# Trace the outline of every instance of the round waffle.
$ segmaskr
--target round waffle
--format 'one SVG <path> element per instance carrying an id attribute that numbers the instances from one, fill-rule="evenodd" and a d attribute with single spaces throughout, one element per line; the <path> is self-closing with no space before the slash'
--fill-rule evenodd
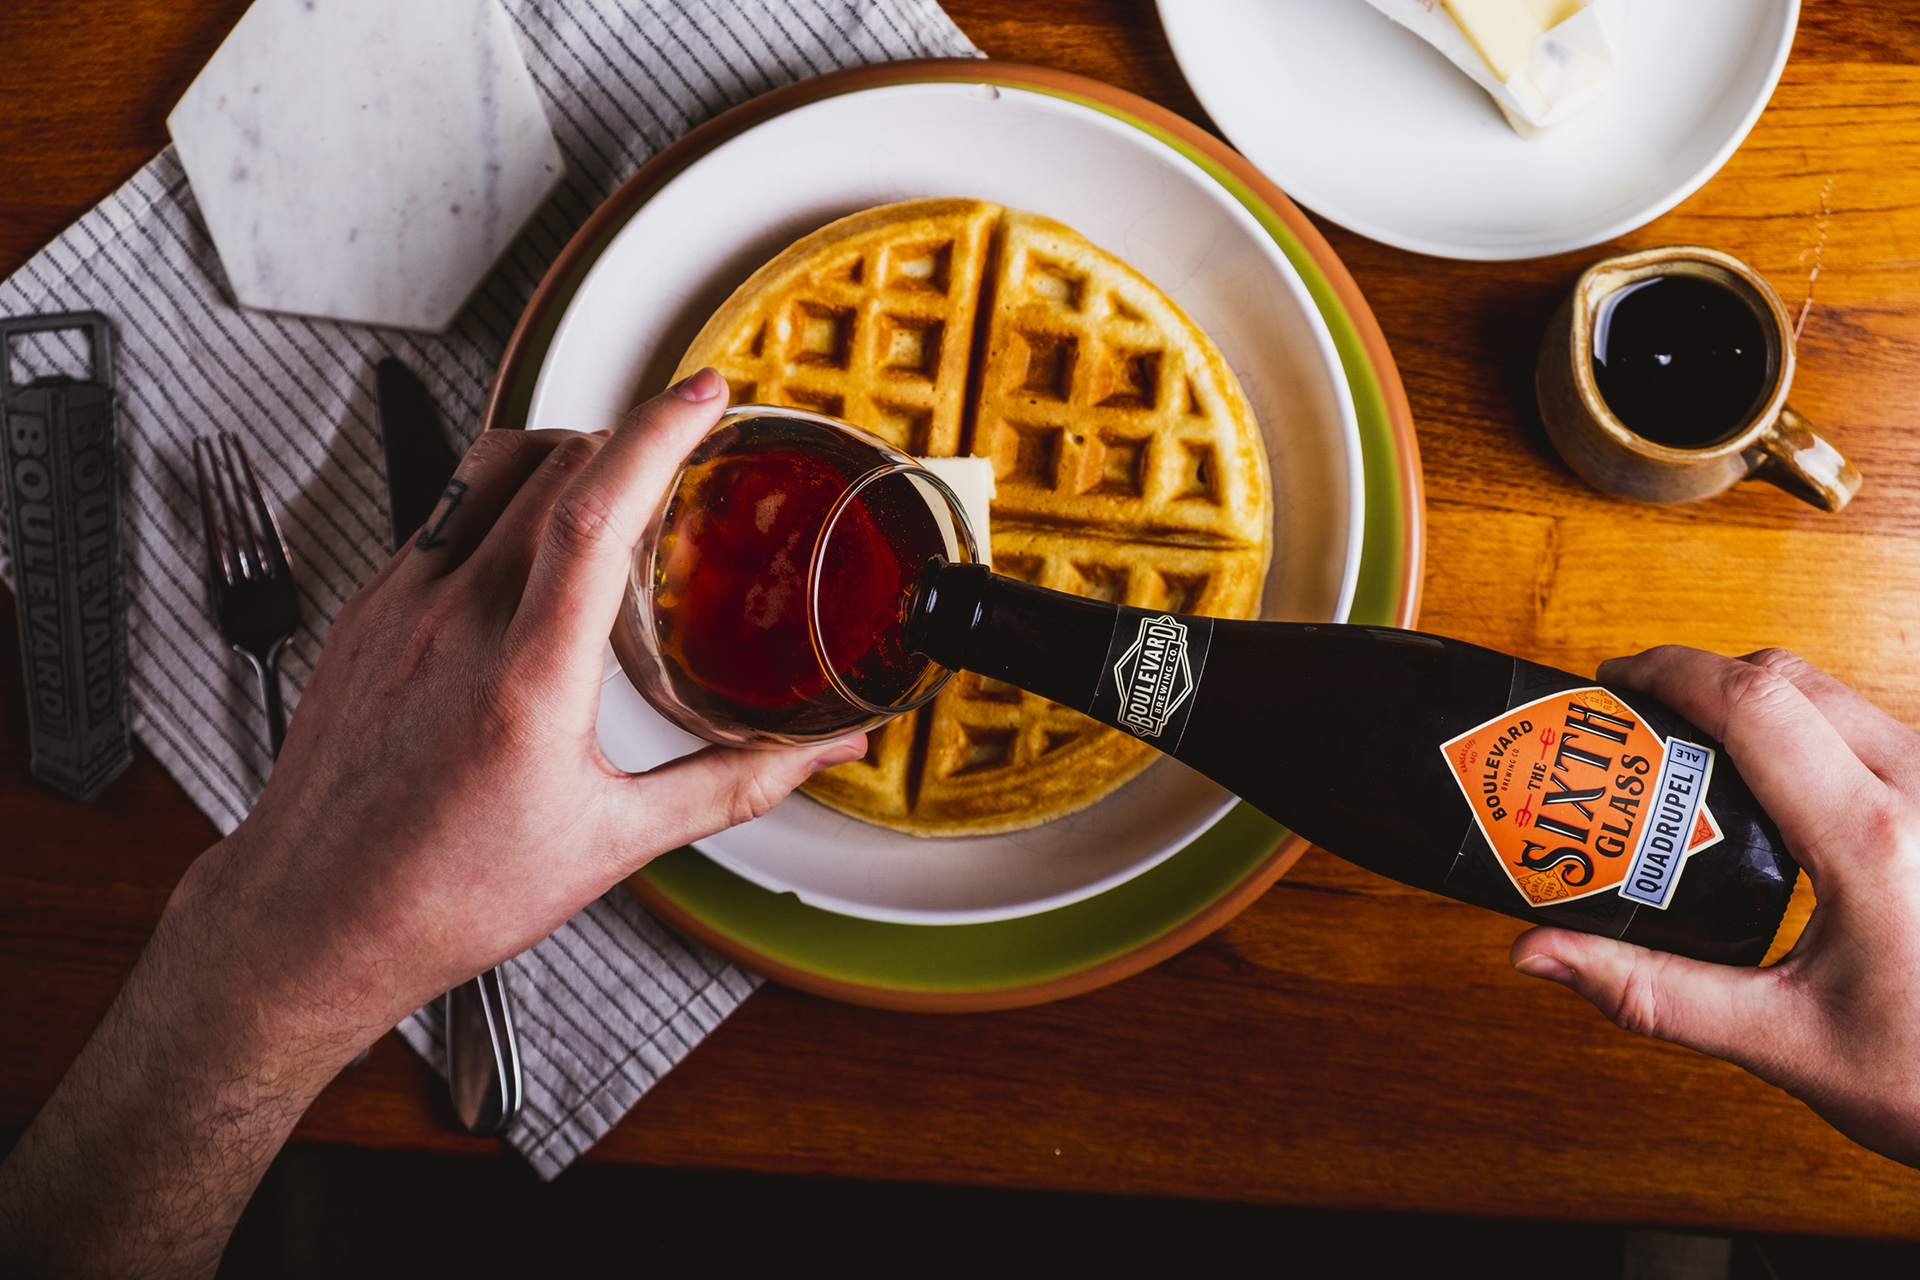
<path id="1" fill-rule="evenodd" d="M 1059 222 L 981 201 L 937 198 L 884 206 L 837 221 L 797 242 L 750 277 L 700 330 L 674 376 L 713 364 L 728 380 L 732 402 L 786 405 L 832 414 L 919 456 L 979 455 L 994 461 L 991 548 L 996 571 L 1062 590 L 1135 606 L 1230 618 L 1255 617 L 1271 552 L 1272 494 L 1260 429 L 1233 374 L 1207 336 L 1147 278 Z M 1154 760 L 1151 746 L 1052 702 L 971 673 L 960 673 L 931 705 L 871 732 L 866 758 L 815 775 L 802 789 L 816 800 L 861 819 L 916 835 L 980 835 L 1027 828 L 1093 804 Z"/>

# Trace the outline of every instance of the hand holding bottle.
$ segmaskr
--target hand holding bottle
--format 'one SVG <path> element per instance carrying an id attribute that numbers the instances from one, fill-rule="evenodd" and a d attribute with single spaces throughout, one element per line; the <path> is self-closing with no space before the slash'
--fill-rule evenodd
<path id="1" fill-rule="evenodd" d="M 1534 928 L 1516 939 L 1511 958 L 1520 972 L 1569 985 L 1623 1028 L 1725 1058 L 1800 1098 L 1848 1137 L 1894 1159 L 1920 1167 L 1920 737 L 1829 675 L 1784 650 L 1768 650 L 1737 660 L 1672 645 L 1604 664 L 1599 679 L 1660 698 L 1721 742 L 1811 880 L 1819 903 L 1798 943 L 1778 965 L 1756 970 L 1714 965 L 1557 928 Z"/>

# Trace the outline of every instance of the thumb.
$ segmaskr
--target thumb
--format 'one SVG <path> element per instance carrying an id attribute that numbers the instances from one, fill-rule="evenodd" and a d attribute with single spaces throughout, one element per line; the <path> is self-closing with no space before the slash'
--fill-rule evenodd
<path id="1" fill-rule="evenodd" d="M 814 772 L 860 758 L 867 751 L 864 734 L 828 745 L 771 750 L 708 747 L 638 775 L 610 780 L 614 793 L 613 811 L 623 837 L 613 845 L 632 863 L 619 869 L 622 876 L 636 869 L 646 858 L 632 859 L 634 850 L 666 851 L 764 815 Z"/>
<path id="2" fill-rule="evenodd" d="M 1518 936 L 1509 959 L 1520 973 L 1568 985 L 1624 1030 L 1675 1043 L 1743 1064 L 1755 1054 L 1771 1021 L 1765 1008 L 1772 985 L 1763 971 L 1709 963 L 1655 951 L 1614 939 L 1549 927 L 1536 927 Z"/>

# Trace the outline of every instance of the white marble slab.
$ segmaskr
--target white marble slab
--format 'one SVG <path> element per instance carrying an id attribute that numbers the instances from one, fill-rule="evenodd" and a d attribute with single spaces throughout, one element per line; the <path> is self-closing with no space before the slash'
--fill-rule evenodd
<path id="1" fill-rule="evenodd" d="M 171 113 L 169 129 L 238 301 L 245 306 L 363 323 L 441 332 L 563 175 L 563 161 L 499 0 L 257 0 Z"/>

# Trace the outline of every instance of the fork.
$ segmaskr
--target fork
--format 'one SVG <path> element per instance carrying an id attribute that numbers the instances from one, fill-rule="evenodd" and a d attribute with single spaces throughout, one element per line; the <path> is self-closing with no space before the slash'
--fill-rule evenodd
<path id="1" fill-rule="evenodd" d="M 209 590 L 219 632 L 254 668 L 262 693 L 271 754 L 277 758 L 284 738 L 285 720 L 278 670 L 279 657 L 299 622 L 300 610 L 286 545 L 274 514 L 266 502 L 241 439 L 225 431 L 214 438 L 195 438 L 193 452 L 209 558 Z"/>

